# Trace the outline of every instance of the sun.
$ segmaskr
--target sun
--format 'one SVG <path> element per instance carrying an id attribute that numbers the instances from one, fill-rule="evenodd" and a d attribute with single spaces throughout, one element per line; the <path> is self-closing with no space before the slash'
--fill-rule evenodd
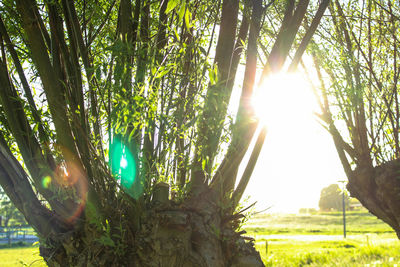
<path id="1" fill-rule="evenodd" d="M 258 209 L 262 210 L 272 206 L 271 212 L 297 212 L 299 208 L 310 207 L 317 208 L 321 189 L 345 176 L 332 139 L 328 132 L 320 125 L 314 114 L 319 111 L 319 105 L 314 93 L 308 76 L 299 71 L 294 73 L 278 73 L 265 78 L 263 83 L 255 90 L 252 99 L 252 103 L 260 123 L 267 127 L 267 135 L 251 180 L 247 189 L 246 194 L 258 202 Z M 312 81 L 315 85 L 317 81 L 313 79 L 313 73 L 309 73 Z"/>
<path id="2" fill-rule="evenodd" d="M 269 130 L 279 129 L 281 131 L 291 129 L 298 127 L 303 127 L 309 123 L 313 116 L 314 111 L 317 110 L 315 97 L 312 92 L 310 84 L 304 75 L 300 72 L 288 73 L 281 73 L 273 74 L 266 78 L 261 85 L 255 90 L 252 101 L 257 116 L 263 124 L 267 126 Z"/>

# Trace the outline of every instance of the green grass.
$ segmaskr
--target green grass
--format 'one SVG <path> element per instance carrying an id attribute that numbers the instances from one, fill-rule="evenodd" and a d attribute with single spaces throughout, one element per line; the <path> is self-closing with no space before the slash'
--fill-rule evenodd
<path id="1" fill-rule="evenodd" d="M 255 238 L 256 246 L 266 266 L 384 266 L 400 266 L 400 242 L 391 228 L 373 216 L 364 211 L 347 213 L 347 239 L 343 238 L 342 214 L 338 212 L 326 213 L 319 213 L 311 215 L 258 215 L 253 218 L 245 225 L 248 235 Z M 266 247 L 266 241 L 268 245 L 268 251 Z"/>
<path id="2" fill-rule="evenodd" d="M 39 248 L 36 246 L 33 247 L 32 246 L 28 247 L 14 248 L 8 248 L 0 249 L 0 267 L 6 267 L 25 266 L 40 267 L 47 266 L 39 254 Z"/>
<path id="3" fill-rule="evenodd" d="M 266 235 L 275 234 L 319 234 L 338 235 L 343 233 L 342 216 L 342 212 L 326 212 L 309 215 L 278 215 L 264 214 L 258 215 L 251 219 L 251 221 L 246 224 L 246 229 L 250 232 L 268 234 Z M 351 235 L 352 234 L 374 233 L 378 234 L 387 233 L 393 233 L 393 230 L 387 225 L 375 217 L 364 211 L 358 211 L 356 212 L 348 212 L 346 217 L 347 223 L 347 233 Z"/>
<path id="4" fill-rule="evenodd" d="M 275 240 L 268 242 L 268 255 L 265 249 L 265 242 L 260 242 L 256 243 L 256 247 L 260 253 L 266 266 L 369 266 L 393 266 L 400 265 L 400 245 L 395 242 L 389 242 L 384 244 L 368 245 L 362 240 L 313 241 Z"/>

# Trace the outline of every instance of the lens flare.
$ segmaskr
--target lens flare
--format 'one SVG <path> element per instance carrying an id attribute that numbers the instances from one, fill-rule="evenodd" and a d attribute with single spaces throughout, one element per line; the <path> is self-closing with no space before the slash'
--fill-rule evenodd
<path id="1" fill-rule="evenodd" d="M 115 137 L 111 145 L 110 154 L 110 161 L 112 173 L 116 179 L 120 180 L 121 184 L 124 188 L 133 198 L 138 199 L 142 195 L 143 191 L 143 185 L 139 178 L 137 180 L 138 172 L 138 163 L 135 158 L 135 154 L 126 145 L 116 138 Z"/>
<path id="2" fill-rule="evenodd" d="M 78 198 L 76 201 L 76 205 L 67 219 L 66 217 L 66 221 L 70 223 L 74 223 L 81 215 L 85 208 L 87 200 L 88 187 L 88 183 L 87 178 L 84 171 L 79 168 L 76 164 L 72 164 L 70 163 L 68 167 L 68 172 L 65 172 L 64 180 L 68 181 L 68 186 L 75 190 L 75 194 Z"/>
<path id="3" fill-rule="evenodd" d="M 45 176 L 42 180 L 42 184 L 43 188 L 44 188 L 48 189 L 50 186 L 52 179 L 50 176 Z"/>
<path id="4" fill-rule="evenodd" d="M 125 157 L 122 157 L 120 162 L 120 166 L 123 170 L 124 169 L 128 166 L 128 163 Z"/>
<path id="5" fill-rule="evenodd" d="M 83 168 L 82 164 L 77 160 L 65 161 L 57 165 L 53 172 L 53 175 L 44 177 L 42 181 L 43 186 L 47 188 L 51 184 L 55 191 L 63 192 L 61 202 L 64 206 L 64 210 L 60 214 L 67 223 L 74 224 L 80 218 L 86 207 L 89 184 L 86 172 Z M 66 158 L 74 158 L 70 151 L 64 147 L 58 145 L 58 147 L 63 153 Z"/>

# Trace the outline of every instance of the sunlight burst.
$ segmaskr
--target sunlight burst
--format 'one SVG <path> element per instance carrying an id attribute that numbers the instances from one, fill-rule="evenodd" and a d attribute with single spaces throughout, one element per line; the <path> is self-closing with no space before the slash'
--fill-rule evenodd
<path id="1" fill-rule="evenodd" d="M 273 206 L 272 211 L 297 212 L 299 208 L 310 207 L 317 208 L 321 188 L 335 182 L 341 177 L 345 177 L 338 158 L 335 147 L 327 131 L 321 127 L 313 112 L 319 112 L 319 104 L 313 92 L 308 77 L 300 71 L 296 73 L 279 73 L 266 78 L 261 86 L 255 90 L 252 101 L 253 106 L 260 122 L 268 128 L 268 134 L 257 164 L 254 170 L 252 180 L 246 190 L 253 199 L 260 199 L 258 209 L 263 209 Z M 311 81 L 315 82 L 313 74 L 309 72 Z"/>
<path id="2" fill-rule="evenodd" d="M 301 73 L 298 72 L 294 73 L 277 73 L 266 78 L 263 83 L 255 92 L 252 101 L 257 115 L 262 123 L 266 125 L 269 129 L 274 128 L 287 129 L 301 126 L 310 121 L 316 108 L 316 102 L 311 90 L 310 85 L 306 78 Z"/>

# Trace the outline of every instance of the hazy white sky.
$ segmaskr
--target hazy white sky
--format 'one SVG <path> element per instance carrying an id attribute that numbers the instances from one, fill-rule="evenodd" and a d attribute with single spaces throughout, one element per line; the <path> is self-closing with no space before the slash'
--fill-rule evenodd
<path id="1" fill-rule="evenodd" d="M 260 92 L 255 99 L 255 103 L 258 114 L 268 128 L 268 132 L 265 143 L 245 194 L 250 197 L 248 204 L 257 201 L 256 210 L 262 210 L 272 206 L 268 212 L 296 212 L 301 208 L 317 208 L 321 189 L 340 180 L 345 180 L 346 178 L 331 137 L 327 131 L 319 124 L 313 112 L 318 110 L 317 102 L 306 79 L 300 75 L 289 76 L 279 75 L 268 80 L 266 85 L 260 88 Z"/>

